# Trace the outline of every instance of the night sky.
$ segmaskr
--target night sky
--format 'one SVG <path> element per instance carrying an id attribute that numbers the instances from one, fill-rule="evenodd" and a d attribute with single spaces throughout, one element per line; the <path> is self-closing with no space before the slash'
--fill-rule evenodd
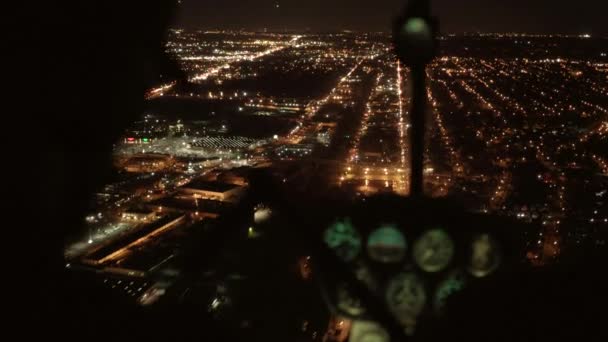
<path id="1" fill-rule="evenodd" d="M 324 31 L 330 31 L 346 29 L 372 31 L 388 31 L 391 20 L 405 4 L 405 0 L 183 0 L 176 21 L 176 26 L 195 28 L 207 28 L 282 29 Z M 573 1 L 553 0 L 433 0 L 434 13 L 440 17 L 443 33 L 472 31 L 487 32 L 569 33 L 574 34 L 589 33 L 599 35 L 608 35 L 608 0 L 577 0 Z"/>

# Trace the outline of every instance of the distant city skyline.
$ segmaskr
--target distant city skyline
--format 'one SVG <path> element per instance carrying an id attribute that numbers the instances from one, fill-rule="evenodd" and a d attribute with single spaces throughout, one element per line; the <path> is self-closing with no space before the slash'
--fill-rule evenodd
<path id="1" fill-rule="evenodd" d="M 290 0 L 258 0 L 254 1 L 236 0 L 182 0 L 173 25 L 179 27 L 209 29 L 213 28 L 258 30 L 266 28 L 270 30 L 331 31 L 347 30 L 366 31 L 388 31 L 392 20 L 404 6 L 407 1 L 399 0 L 333 0 L 329 1 L 313 0 L 302 1 Z M 447 33 L 474 32 L 498 32 L 588 34 L 596 36 L 607 36 L 608 28 L 605 24 L 604 15 L 608 9 L 604 2 L 589 0 L 583 0 L 575 2 L 540 0 L 532 2 L 521 0 L 506 1 L 496 0 L 466 0 L 460 1 L 434 0 L 433 5 L 433 13 L 440 18 L 442 32 Z"/>

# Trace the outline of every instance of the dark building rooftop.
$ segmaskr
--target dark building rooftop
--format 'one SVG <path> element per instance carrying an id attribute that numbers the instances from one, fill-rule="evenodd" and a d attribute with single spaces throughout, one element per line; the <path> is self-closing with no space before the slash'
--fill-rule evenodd
<path id="1" fill-rule="evenodd" d="M 173 197 L 168 197 L 157 200 L 150 202 L 149 205 L 175 209 L 181 211 L 196 211 L 220 214 L 232 206 L 231 204 L 224 202 L 206 199 L 189 200 L 181 199 Z"/>
<path id="2" fill-rule="evenodd" d="M 183 188 L 193 189 L 207 191 L 219 192 L 221 193 L 229 191 L 239 187 L 238 185 L 230 184 L 229 183 L 213 182 L 199 179 L 191 182 L 183 186 Z"/>
<path id="3" fill-rule="evenodd" d="M 139 207 L 132 207 L 127 210 L 126 209 L 126 213 L 140 214 L 150 214 L 154 212 L 153 210 L 147 208 Z"/>
<path id="4" fill-rule="evenodd" d="M 143 237 L 157 229 L 179 218 L 180 214 L 169 214 L 153 222 L 144 225 L 131 231 L 129 234 L 120 237 L 114 240 L 89 254 L 86 258 L 96 260 L 102 259 L 103 258 L 117 250 Z"/>

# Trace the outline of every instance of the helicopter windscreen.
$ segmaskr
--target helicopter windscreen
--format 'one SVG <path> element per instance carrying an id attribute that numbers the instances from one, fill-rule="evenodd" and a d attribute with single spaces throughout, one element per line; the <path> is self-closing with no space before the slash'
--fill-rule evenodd
<path id="1" fill-rule="evenodd" d="M 310 1 L 310 8 L 300 8 L 295 1 L 185 1 L 179 3 L 175 21 L 164 37 L 165 60 L 152 70 L 142 112 L 129 113 L 139 118 L 123 130 L 112 151 L 113 172 L 92 198 L 80 231 L 65 240 L 65 265 L 75 283 L 96 289 L 91 293 L 144 316 L 174 310 L 183 312 L 193 330 L 198 319 L 211 335 L 230 340 L 389 341 L 392 325 L 408 338 L 428 338 L 448 315 L 452 296 L 466 290 L 507 281 L 515 268 L 534 274 L 576 259 L 579 254 L 605 250 L 608 237 L 608 52 L 605 33 L 584 31 L 586 22 L 594 23 L 591 13 L 575 28 L 552 22 L 568 12 L 560 6 L 545 16 L 546 27 L 539 27 L 536 4 L 526 10 L 493 2 L 461 1 L 456 5 L 436 0 L 426 13 L 414 7 L 401 18 L 402 2 L 380 1 L 374 10 L 366 0 L 357 10 L 344 1 Z M 490 301 L 502 295 L 491 292 Z M 518 15 L 522 22 L 506 19 Z"/>

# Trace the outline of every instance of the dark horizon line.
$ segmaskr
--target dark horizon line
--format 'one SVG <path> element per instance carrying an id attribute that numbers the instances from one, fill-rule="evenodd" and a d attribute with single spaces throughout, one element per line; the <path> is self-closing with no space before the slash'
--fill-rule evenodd
<path id="1" fill-rule="evenodd" d="M 346 28 L 342 29 L 315 30 L 309 29 L 298 29 L 284 28 L 280 29 L 272 28 L 243 28 L 195 27 L 180 27 L 174 26 L 169 29 L 176 30 L 214 31 L 250 32 L 253 33 L 304 33 L 325 34 L 348 33 L 375 34 L 392 34 L 387 30 L 367 30 Z M 532 36 L 552 36 L 575 37 L 583 38 L 586 34 L 590 36 L 587 38 L 608 38 L 608 34 L 576 33 L 552 32 L 553 33 L 522 31 L 453 31 L 451 32 L 442 32 L 438 36 L 445 36 L 488 35 L 509 35 Z"/>

